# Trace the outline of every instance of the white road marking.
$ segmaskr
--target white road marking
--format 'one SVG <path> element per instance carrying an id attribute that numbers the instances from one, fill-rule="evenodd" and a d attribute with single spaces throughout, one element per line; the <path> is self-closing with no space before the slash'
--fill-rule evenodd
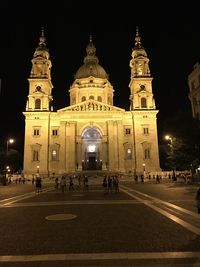
<path id="1" fill-rule="evenodd" d="M 200 253 L 198 252 L 153 252 L 155 253 L 149 252 L 120 252 L 118 253 L 82 253 L 78 254 L 74 253 L 64 254 L 58 254 L 24 255 L 14 255 L 0 256 L 0 262 L 20 262 L 53 261 L 72 261 L 81 260 L 85 261 L 96 260 L 117 260 L 122 259 L 127 260 L 154 259 L 179 259 L 194 258 L 199 259 L 200 257 Z"/>
<path id="2" fill-rule="evenodd" d="M 176 205 L 165 201 L 149 195 L 133 189 L 125 186 L 123 186 L 123 188 L 129 191 L 131 191 L 144 196 L 149 198 L 153 200 L 163 204 L 171 207 L 185 213 L 197 218 L 199 218 L 200 217 L 199 214 L 193 212 L 189 210 L 188 210 Z M 145 201 L 144 199 L 143 201 Z"/>
<path id="3" fill-rule="evenodd" d="M 62 205 L 106 205 L 115 204 L 119 205 L 126 204 L 143 204 L 143 202 L 136 200 L 76 200 L 72 201 L 57 201 L 41 202 L 37 202 L 19 203 L 15 203 L 7 204 L 0 206 L 0 208 L 10 208 L 15 207 L 13 208 L 20 207 L 25 207 L 32 206 L 30 207 L 39 206 L 43 206 Z"/>
<path id="4" fill-rule="evenodd" d="M 148 202 L 144 201 L 143 204 L 153 209 L 166 217 L 167 217 L 172 220 L 181 225 L 188 230 L 198 235 L 200 235 L 200 228 L 197 227 L 179 218 L 160 208 L 155 206 L 156 205 L 151 204 Z M 122 189 L 120 190 L 132 197 L 140 201 L 142 201 L 144 200 L 136 196 L 124 189 Z"/>
<path id="5" fill-rule="evenodd" d="M 21 195 L 6 199 L 5 199 L 1 201 L 0 202 L 0 207 L 4 207 L 12 204 L 13 203 L 20 201 L 24 199 L 30 198 L 36 195 L 37 195 L 39 194 L 37 193 L 34 191 L 35 192 L 31 192 Z M 52 190 L 52 186 L 51 188 L 48 188 L 42 189 L 42 191 L 41 193 L 38 193 L 41 194 L 43 192 L 44 193 L 45 193 Z"/>

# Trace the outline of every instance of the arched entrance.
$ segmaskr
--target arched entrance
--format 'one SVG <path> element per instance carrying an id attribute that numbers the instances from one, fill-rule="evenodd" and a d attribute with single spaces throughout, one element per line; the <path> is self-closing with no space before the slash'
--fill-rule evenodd
<path id="1" fill-rule="evenodd" d="M 88 127 L 83 131 L 82 136 L 82 169 L 85 170 L 101 170 L 102 168 L 102 135 L 99 129 L 98 128 L 93 126 L 94 127 Z"/>

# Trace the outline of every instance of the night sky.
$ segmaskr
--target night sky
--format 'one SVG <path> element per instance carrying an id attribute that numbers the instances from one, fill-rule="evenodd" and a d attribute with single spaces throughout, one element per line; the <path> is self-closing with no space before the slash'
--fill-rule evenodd
<path id="1" fill-rule="evenodd" d="M 200 57 L 200 27 L 198 9 L 193 1 L 193 7 L 182 3 L 178 6 L 174 6 L 175 1 L 163 1 L 159 4 L 150 5 L 150 1 L 139 1 L 135 2 L 125 1 L 120 4 L 110 2 L 112 7 L 107 6 L 109 2 L 97 1 L 72 2 L 68 1 L 55 1 L 51 4 L 47 1 L 27 1 L 27 7 L 15 1 L 6 1 L 5 4 L 1 2 L 0 29 L 1 40 L 0 45 L 0 76 L 1 80 L 0 111 L 1 128 L 0 137 L 1 146 L 6 146 L 6 141 L 9 136 L 16 139 L 15 147 L 22 152 L 24 139 L 24 118 L 22 113 L 25 109 L 29 88 L 28 80 L 31 69 L 31 60 L 39 41 L 42 26 L 43 26 L 52 64 L 53 101 L 54 111 L 69 105 L 69 88 L 74 80 L 74 75 L 83 62 L 90 34 L 92 35 L 93 41 L 99 61 L 109 75 L 109 79 L 115 90 L 114 105 L 129 110 L 129 98 L 130 90 L 128 86 L 130 81 L 130 70 L 129 63 L 134 42 L 135 32 L 138 25 L 142 41 L 150 61 L 149 65 L 153 81 L 153 91 L 158 112 L 158 126 L 159 136 L 163 134 L 163 124 L 166 119 L 172 117 L 180 110 L 191 112 L 191 107 L 188 97 L 189 89 L 187 79 L 189 74 Z"/>

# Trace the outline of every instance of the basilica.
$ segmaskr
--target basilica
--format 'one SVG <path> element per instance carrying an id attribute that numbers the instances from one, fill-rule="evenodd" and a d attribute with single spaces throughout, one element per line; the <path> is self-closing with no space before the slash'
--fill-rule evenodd
<path id="1" fill-rule="evenodd" d="M 26 105 L 26 109 L 23 113 L 25 120 L 24 165 L 24 174 L 28 176 L 38 172 L 44 176 L 48 176 L 86 170 L 98 170 L 115 172 L 139 174 L 145 172 L 145 174 L 160 171 L 157 130 L 157 112 L 152 87 L 152 78 L 149 67 L 149 59 L 141 41 L 141 38 L 137 28 L 130 61 L 130 81 L 130 95 L 127 101 L 130 105 L 129 111 L 114 105 L 113 100 L 115 91 L 104 68 L 100 65 L 96 52 L 96 48 L 91 37 L 86 48 L 86 52 L 82 65 L 75 74 L 69 90 L 70 105 L 54 111 L 53 106 L 51 71 L 52 64 L 43 29 L 39 39 L 39 43 L 33 55 L 29 80 L 29 91 Z"/>

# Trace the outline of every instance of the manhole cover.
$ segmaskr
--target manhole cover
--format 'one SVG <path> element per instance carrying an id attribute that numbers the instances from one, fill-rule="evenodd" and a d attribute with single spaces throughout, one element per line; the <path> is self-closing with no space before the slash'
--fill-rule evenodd
<path id="1" fill-rule="evenodd" d="M 77 216 L 73 214 L 57 214 L 53 215 L 50 215 L 45 218 L 48 220 L 68 220 L 75 219 Z"/>

